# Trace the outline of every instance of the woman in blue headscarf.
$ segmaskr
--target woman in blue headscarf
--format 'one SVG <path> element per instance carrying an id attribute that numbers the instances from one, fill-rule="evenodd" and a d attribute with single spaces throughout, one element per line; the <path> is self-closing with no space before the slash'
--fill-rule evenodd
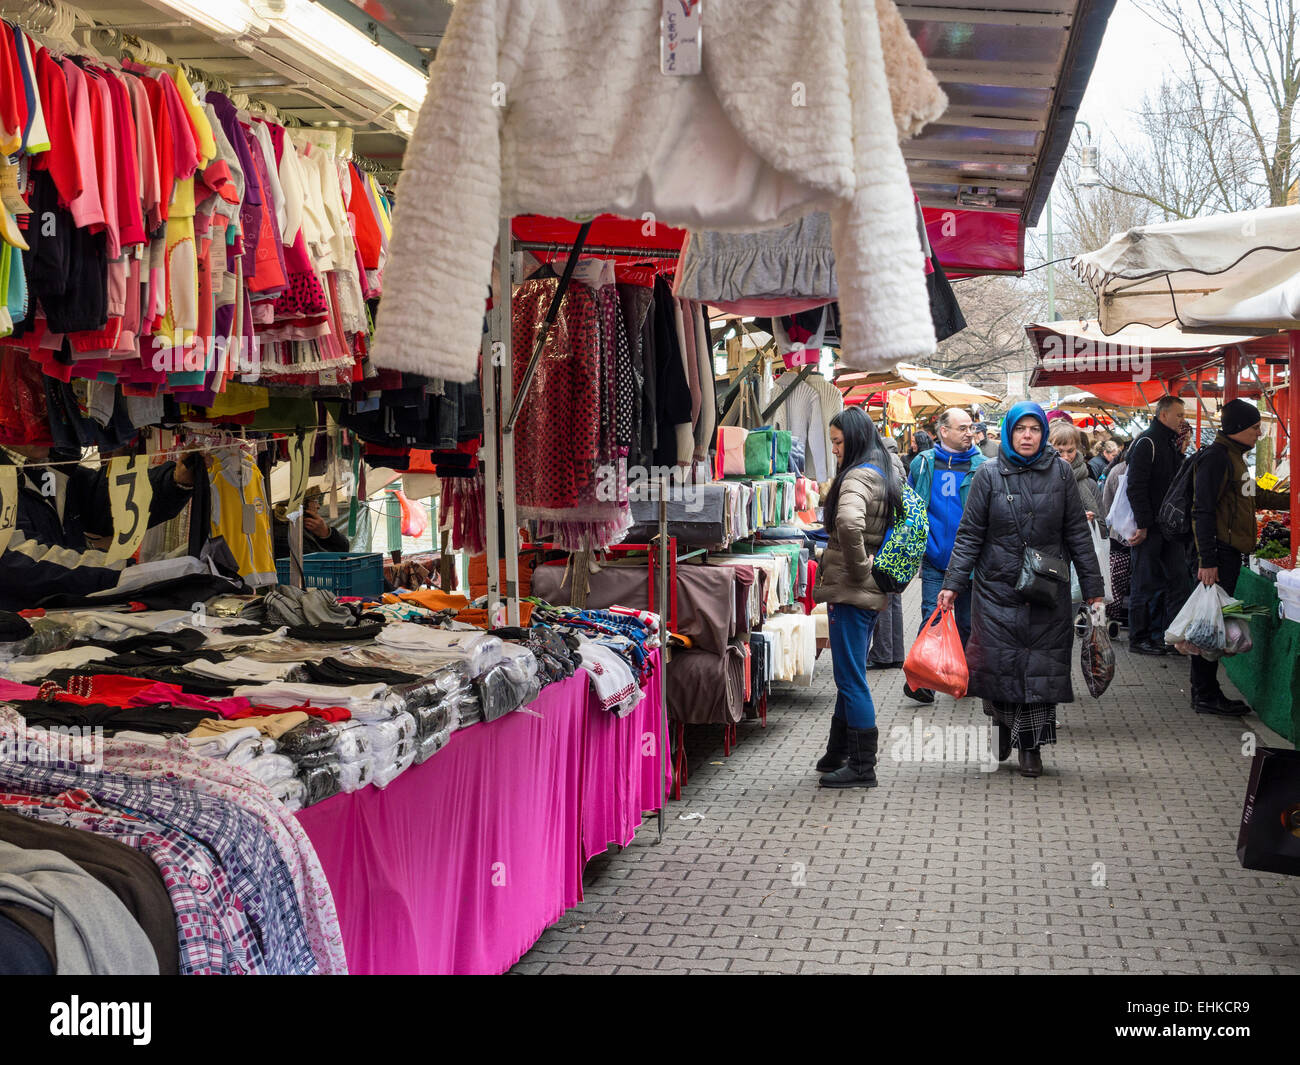
<path id="1" fill-rule="evenodd" d="M 1018 748 L 1021 774 L 1033 778 L 1042 774 L 1041 746 L 1055 742 L 1056 704 L 1073 700 L 1070 673 L 1074 638 L 1069 577 L 1059 584 L 1051 604 L 1030 603 L 1016 590 L 1027 545 L 1050 557 L 1075 564 L 1085 599 L 1091 604 L 1101 602 L 1104 584 L 1073 473 L 1047 442 L 1047 417 L 1036 403 L 1024 402 L 1014 405 L 1004 419 L 999 455 L 976 470 L 938 604 L 951 610 L 960 591 L 973 583 L 971 637 L 965 649 L 970 676 L 968 693 L 984 700 L 984 711 L 998 724 L 1000 760 Z"/>

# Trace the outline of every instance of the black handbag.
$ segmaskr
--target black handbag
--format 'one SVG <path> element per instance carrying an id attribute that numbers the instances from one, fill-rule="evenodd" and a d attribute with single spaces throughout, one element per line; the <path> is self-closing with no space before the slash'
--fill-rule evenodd
<path id="1" fill-rule="evenodd" d="M 1005 496 L 1023 546 L 1022 565 L 1015 589 L 1024 601 L 1032 605 L 1051 606 L 1056 603 L 1060 586 L 1069 587 L 1070 575 L 1068 562 L 1050 555 L 1029 545 L 1005 477 L 999 472 Z"/>

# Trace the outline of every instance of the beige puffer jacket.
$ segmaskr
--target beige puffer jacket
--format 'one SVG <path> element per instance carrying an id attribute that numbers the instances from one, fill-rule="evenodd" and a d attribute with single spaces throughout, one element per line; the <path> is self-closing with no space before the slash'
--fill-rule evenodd
<path id="1" fill-rule="evenodd" d="M 888 600 L 871 575 L 871 564 L 888 527 L 886 483 L 877 472 L 863 466 L 846 472 L 840 488 L 835 527 L 829 530 L 829 538 L 818 568 L 814 591 L 815 602 L 843 603 L 870 610 L 881 610 Z M 896 455 L 891 455 L 896 475 L 902 478 L 901 462 Z"/>

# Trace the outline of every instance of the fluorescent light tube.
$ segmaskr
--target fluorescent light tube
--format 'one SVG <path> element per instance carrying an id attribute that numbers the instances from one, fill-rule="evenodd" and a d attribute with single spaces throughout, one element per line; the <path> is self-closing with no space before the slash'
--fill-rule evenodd
<path id="1" fill-rule="evenodd" d="M 364 33 L 322 5 L 308 0 L 256 0 L 255 11 L 270 24 L 273 33 L 309 51 L 314 59 L 320 60 L 411 110 L 418 111 L 427 91 L 427 74 L 376 43 Z M 274 47 L 274 36 L 267 36 L 259 42 L 262 47 Z"/>
<path id="2" fill-rule="evenodd" d="M 156 6 L 161 6 L 221 36 L 240 37 L 252 31 L 264 32 L 267 26 L 244 0 L 150 0 Z"/>

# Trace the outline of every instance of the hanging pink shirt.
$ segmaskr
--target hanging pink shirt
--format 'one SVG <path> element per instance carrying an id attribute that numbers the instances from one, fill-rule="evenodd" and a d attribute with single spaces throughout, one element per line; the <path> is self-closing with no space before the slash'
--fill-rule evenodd
<path id="1" fill-rule="evenodd" d="M 140 191 L 141 187 L 139 164 L 139 139 L 132 106 L 125 85 L 110 71 L 96 67 L 95 72 L 102 80 L 111 100 L 112 132 L 117 190 L 117 212 L 120 243 L 123 248 L 141 245 L 145 240 L 145 235 Z"/>
<path id="2" fill-rule="evenodd" d="M 77 162 L 82 191 L 69 205 L 75 224 L 80 228 L 88 228 L 93 232 L 103 231 L 107 225 L 103 207 L 96 161 L 96 140 L 91 108 L 91 90 L 84 72 L 68 58 L 61 63 L 66 78 L 69 106 L 77 155 Z"/>

